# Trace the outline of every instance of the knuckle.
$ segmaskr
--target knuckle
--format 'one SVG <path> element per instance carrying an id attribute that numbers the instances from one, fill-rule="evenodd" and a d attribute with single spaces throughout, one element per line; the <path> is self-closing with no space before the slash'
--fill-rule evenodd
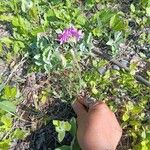
<path id="1" fill-rule="evenodd" d="M 93 105 L 90 109 L 90 111 L 95 112 L 99 112 L 104 113 L 108 112 L 109 108 L 108 107 L 105 103 L 101 102 L 97 102 L 97 103 Z"/>
<path id="2" fill-rule="evenodd" d="M 98 102 L 94 107 L 98 109 L 105 110 L 103 109 L 108 109 L 108 107 L 105 103 L 101 102 Z"/>

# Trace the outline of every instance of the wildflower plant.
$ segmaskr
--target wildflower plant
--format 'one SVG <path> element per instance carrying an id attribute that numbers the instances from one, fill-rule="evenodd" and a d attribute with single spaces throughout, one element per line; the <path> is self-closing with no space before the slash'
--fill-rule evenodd
<path id="1" fill-rule="evenodd" d="M 43 37 L 43 36 L 39 34 L 37 37 L 36 45 L 38 50 L 38 54 L 35 55 L 34 58 L 36 60 L 35 62 L 38 66 L 42 66 L 43 64 L 43 68 L 48 72 L 56 70 L 65 69 L 69 68 L 73 65 L 72 60 L 78 60 L 79 57 L 79 60 L 81 56 L 83 57 L 87 57 L 90 53 L 92 42 L 92 37 L 90 33 L 88 37 L 88 39 L 84 38 L 84 35 L 82 31 L 77 29 L 76 28 L 72 26 L 72 27 L 64 29 L 62 33 L 57 34 L 57 36 L 56 40 L 54 39 L 52 35 L 49 34 L 47 37 Z M 67 58 L 67 59 L 64 57 L 73 57 L 71 58 Z"/>
<path id="2" fill-rule="evenodd" d="M 68 89 L 66 89 L 69 96 L 71 98 L 77 93 L 84 87 L 86 86 L 82 78 L 82 67 L 83 67 L 80 63 L 80 61 L 85 59 L 89 57 L 91 55 L 92 41 L 92 37 L 90 33 L 87 37 L 87 38 L 84 36 L 83 31 L 79 30 L 72 26 L 70 27 L 65 29 L 60 33 L 54 34 L 50 34 L 46 37 L 40 34 L 37 37 L 36 45 L 37 53 L 34 57 L 35 62 L 37 66 L 37 70 L 39 67 L 40 71 L 45 71 L 48 73 L 68 72 L 67 76 L 62 77 L 62 84 Z M 57 38 L 54 38 L 54 35 L 56 35 Z"/>

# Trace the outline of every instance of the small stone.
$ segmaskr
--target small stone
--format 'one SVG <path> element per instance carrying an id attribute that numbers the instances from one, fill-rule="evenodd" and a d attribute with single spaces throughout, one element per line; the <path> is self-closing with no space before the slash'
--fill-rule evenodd
<path id="1" fill-rule="evenodd" d="M 126 60 L 121 60 L 121 64 L 125 67 L 128 67 L 126 66 L 130 63 Z"/>
<path id="2" fill-rule="evenodd" d="M 101 67 L 103 68 L 99 68 L 98 70 L 101 75 L 105 75 L 104 74 L 106 71 L 107 70 L 106 67 Z"/>
<path id="3" fill-rule="evenodd" d="M 112 68 L 115 70 L 120 70 L 120 69 L 117 65 L 113 65 Z"/>
<path id="4" fill-rule="evenodd" d="M 131 51 L 130 54 L 131 57 L 135 55 L 136 54 L 135 51 Z"/>
<path id="5" fill-rule="evenodd" d="M 139 63 L 140 61 L 140 59 L 138 55 L 134 55 L 131 60 L 130 62 L 131 64 L 134 63 Z"/>
<path id="6" fill-rule="evenodd" d="M 98 10 L 102 9 L 102 5 L 98 3 L 96 5 L 97 10 Z"/>

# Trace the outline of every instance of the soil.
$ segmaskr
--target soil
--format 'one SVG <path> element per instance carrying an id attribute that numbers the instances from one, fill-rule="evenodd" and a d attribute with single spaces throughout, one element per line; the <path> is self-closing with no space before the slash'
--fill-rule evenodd
<path id="1" fill-rule="evenodd" d="M 19 119 L 14 120 L 15 127 L 13 128 L 19 128 L 32 131 L 31 132 L 24 140 L 22 140 L 14 141 L 10 149 L 13 150 L 53 150 L 58 147 L 64 145 L 70 145 L 73 138 L 71 134 L 67 131 L 64 140 L 60 143 L 58 142 L 57 133 L 55 130 L 55 126 L 53 125 L 52 120 L 61 120 L 65 121 L 69 120 L 73 117 L 77 117 L 76 116 L 70 104 L 66 102 L 62 102 L 60 99 L 56 98 L 50 98 L 46 100 L 46 103 L 42 104 L 40 101 L 38 104 L 38 109 L 35 108 L 34 102 L 36 99 L 35 94 L 39 95 L 41 93 L 42 89 L 46 88 L 48 85 L 48 81 L 47 74 L 37 73 L 32 73 L 27 76 L 25 81 L 20 88 L 21 89 L 22 87 L 22 93 L 24 93 L 23 97 L 23 101 L 18 105 L 17 110 L 17 114 L 24 120 L 17 120 Z M 45 125 L 45 121 L 46 119 L 46 123 Z"/>
<path id="2" fill-rule="evenodd" d="M 11 150 L 56 150 L 54 149 L 63 145 L 70 145 L 73 138 L 71 134 L 68 132 L 67 131 L 64 140 L 60 143 L 58 142 L 57 133 L 55 130 L 55 128 L 52 122 L 52 120 L 50 120 L 47 125 L 42 124 L 40 128 L 35 130 L 36 131 L 30 132 L 32 133 L 28 136 L 27 136 L 25 140 L 21 140 L 15 141 L 11 147 Z M 58 120 L 65 120 L 65 121 L 70 119 L 71 118 L 75 116 L 75 115 L 70 105 L 66 103 L 62 103 L 60 100 L 57 104 L 49 108 L 51 111 L 52 109 L 55 113 L 54 113 L 52 117 L 49 113 L 48 112 L 48 117 L 51 117 L 49 118 L 53 117 L 56 112 L 59 112 L 58 113 L 54 118 Z M 61 107 L 61 111 L 64 108 L 63 113 L 60 111 L 58 111 Z M 22 125 L 21 123 L 17 125 L 21 127 L 22 127 L 23 123 Z M 32 125 L 30 123 L 30 129 Z M 29 129 L 29 125 L 28 123 L 28 127 Z M 27 124 L 26 125 L 27 127 Z"/>

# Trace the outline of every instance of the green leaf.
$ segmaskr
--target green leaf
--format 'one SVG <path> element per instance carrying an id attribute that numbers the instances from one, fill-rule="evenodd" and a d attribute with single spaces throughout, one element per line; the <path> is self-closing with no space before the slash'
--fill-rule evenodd
<path id="1" fill-rule="evenodd" d="M 4 37 L 0 39 L 1 41 L 1 43 L 5 43 L 7 47 L 11 47 L 9 46 L 14 43 L 13 42 L 9 37 Z"/>
<path id="2" fill-rule="evenodd" d="M 0 2 L 0 12 L 4 12 L 4 13 L 10 10 L 10 8 L 4 5 L 6 4 L 2 3 L 2 5 Z"/>
<path id="3" fill-rule="evenodd" d="M 92 88 L 92 93 L 96 95 L 98 92 L 98 91 L 94 85 Z"/>
<path id="4" fill-rule="evenodd" d="M 71 148 L 69 149 L 74 150 L 80 150 L 79 144 L 78 144 L 76 135 L 77 131 L 76 133 L 77 129 L 76 120 L 75 118 L 72 118 L 70 122 L 71 126 L 71 131 L 70 131 L 74 138 L 73 139 L 71 143 Z"/>
<path id="5" fill-rule="evenodd" d="M 117 31 L 121 31 L 125 29 L 125 27 L 126 27 L 122 18 L 121 17 L 120 15 L 119 17 L 118 13 L 116 16 L 115 14 L 112 18 L 111 16 L 110 23 L 110 27 L 115 30 Z"/>
<path id="6" fill-rule="evenodd" d="M 11 113 L 11 112 L 15 113 L 16 109 L 16 107 L 12 102 L 8 101 L 1 101 L 0 104 L 0 108 L 3 109 L 3 110 Z"/>
<path id="7" fill-rule="evenodd" d="M 131 63 L 130 66 L 130 73 L 131 75 L 135 75 L 137 68 L 137 63 L 135 62 L 133 63 Z"/>
<path id="8" fill-rule="evenodd" d="M 150 71 L 147 71 L 147 73 L 150 79 Z"/>
<path id="9" fill-rule="evenodd" d="M 30 9 L 29 10 L 29 14 L 32 18 L 37 20 L 39 16 L 38 15 L 38 8 L 35 6 L 34 6 Z"/>
<path id="10" fill-rule="evenodd" d="M 11 128 L 12 126 L 12 118 L 11 117 L 7 115 L 3 115 L 1 118 L 1 122 L 4 124 L 7 129 Z"/>
<path id="11" fill-rule="evenodd" d="M 36 28 L 32 29 L 31 35 L 32 34 L 34 36 L 35 36 L 39 33 L 44 32 L 43 26 L 39 26 Z"/>
<path id="12" fill-rule="evenodd" d="M 33 4 L 32 0 L 22 0 L 22 3 L 21 8 L 23 12 L 27 12 L 25 11 L 29 9 L 32 8 Z"/>
<path id="13" fill-rule="evenodd" d="M 16 129 L 13 134 L 13 138 L 18 139 L 23 139 L 25 135 L 25 132 L 24 131 L 20 129 Z"/>
<path id="14" fill-rule="evenodd" d="M 8 150 L 10 146 L 9 143 L 10 143 L 10 139 L 7 139 L 0 142 L 0 150 Z"/>
<path id="15" fill-rule="evenodd" d="M 16 17 L 14 18 L 13 19 L 12 24 L 15 26 L 20 26 L 19 21 L 17 17 Z"/>
<path id="16" fill-rule="evenodd" d="M 146 132 L 144 130 L 141 134 L 141 136 L 144 140 L 146 137 Z"/>
<path id="17" fill-rule="evenodd" d="M 103 31 L 102 30 L 101 28 L 97 27 L 92 30 L 93 34 L 93 35 L 98 37 L 102 36 Z"/>
<path id="18" fill-rule="evenodd" d="M 67 8 L 71 8 L 72 4 L 72 1 L 68 0 L 66 0 L 66 4 Z"/>
<path id="19" fill-rule="evenodd" d="M 15 88 L 16 87 L 12 88 L 8 86 L 5 86 L 4 91 L 5 95 L 4 96 L 5 99 L 11 99 L 9 98 L 14 99 L 17 93 L 17 89 Z"/>
<path id="20" fill-rule="evenodd" d="M 105 73 L 104 77 L 103 75 L 104 80 L 109 80 L 110 78 L 110 70 L 107 70 Z"/>
<path id="21" fill-rule="evenodd" d="M 41 102 L 44 104 L 45 104 L 47 100 L 47 96 L 43 95 L 41 98 Z"/>
<path id="22" fill-rule="evenodd" d="M 67 61 L 65 57 L 61 54 L 60 53 L 60 57 L 62 62 L 62 66 L 65 68 L 67 64 Z"/>
<path id="23" fill-rule="evenodd" d="M 134 4 L 131 4 L 130 7 L 131 11 L 134 12 L 135 12 L 135 8 Z"/>
<path id="24" fill-rule="evenodd" d="M 41 62 L 35 61 L 35 63 L 37 66 L 41 66 L 43 64 Z"/>
<path id="25" fill-rule="evenodd" d="M 140 113 L 143 109 L 141 107 L 137 106 L 133 107 L 133 109 L 131 109 L 132 114 L 135 115 Z"/>
<path id="26" fill-rule="evenodd" d="M 129 115 L 126 113 L 124 113 L 123 118 L 122 116 L 123 121 L 127 121 L 129 119 Z"/>
<path id="27" fill-rule="evenodd" d="M 121 44 L 119 43 L 123 42 L 122 32 L 116 32 L 114 33 L 115 41 L 115 42 Z"/>
<path id="28" fill-rule="evenodd" d="M 148 147 L 149 140 L 148 142 L 148 140 L 144 140 L 141 142 L 142 148 L 141 150 L 149 150 Z"/>
<path id="29" fill-rule="evenodd" d="M 114 45 L 114 40 L 113 39 L 109 39 L 109 41 L 105 44 L 112 46 Z"/>
<path id="30" fill-rule="evenodd" d="M 146 10 L 147 17 L 148 15 L 150 18 L 150 7 L 147 7 Z"/>
<path id="31" fill-rule="evenodd" d="M 23 0 L 22 1 L 22 3 L 21 8 L 24 13 L 26 10 L 25 2 L 27 1 Z"/>
<path id="32" fill-rule="evenodd" d="M 12 21 L 12 24 L 17 28 L 18 28 L 21 33 L 26 34 L 30 33 L 31 28 L 32 30 L 30 22 L 25 18 L 21 17 L 23 16 L 17 16 L 19 17 L 14 17 Z"/>
<path id="33" fill-rule="evenodd" d="M 0 53 L 2 53 L 3 49 L 2 43 L 0 41 Z"/>
<path id="34" fill-rule="evenodd" d="M 77 127 L 76 123 L 76 119 L 74 118 L 72 118 L 70 122 L 71 126 L 71 131 L 70 131 L 72 135 L 75 135 L 76 133 Z"/>
<path id="35" fill-rule="evenodd" d="M 34 59 L 39 60 L 41 56 L 42 55 L 38 54 L 34 56 Z"/>
<path id="36" fill-rule="evenodd" d="M 58 138 L 59 142 L 62 142 L 65 136 L 65 131 L 62 131 L 58 133 Z"/>
<path id="37" fill-rule="evenodd" d="M 0 15 L 0 21 L 6 21 L 11 22 L 13 20 L 13 16 L 11 15 L 6 15 L 2 14 L 4 15 Z"/>
<path id="38" fill-rule="evenodd" d="M 67 121 L 66 120 L 64 128 L 66 132 L 67 131 L 70 131 L 71 127 L 70 123 Z"/>
<path id="39" fill-rule="evenodd" d="M 105 27 L 107 25 L 107 22 L 108 24 L 111 18 L 114 14 L 114 12 L 110 9 L 103 9 L 99 12 L 97 12 L 99 13 L 95 15 L 98 15 L 98 18 L 97 18 L 99 22 L 100 20 Z"/>
<path id="40" fill-rule="evenodd" d="M 86 21 L 86 19 L 84 15 L 78 15 L 78 17 L 76 19 L 76 23 L 77 23 L 81 25 L 85 25 Z"/>
<path id="41" fill-rule="evenodd" d="M 63 145 L 65 146 L 62 146 L 58 148 L 54 149 L 57 150 L 70 150 L 70 146 L 69 146 Z"/>
<path id="42" fill-rule="evenodd" d="M 15 98 L 17 93 L 17 88 L 15 87 L 13 88 L 11 88 L 11 98 Z"/>
<path id="43" fill-rule="evenodd" d="M 43 60 L 45 63 L 50 65 L 51 63 L 52 51 L 51 53 L 50 47 L 49 47 L 45 48 L 45 49 L 42 55 L 43 56 Z"/>
<path id="44" fill-rule="evenodd" d="M 57 120 L 53 120 L 53 125 L 58 126 L 59 126 L 59 121 Z"/>
<path id="45" fill-rule="evenodd" d="M 0 92 L 4 89 L 5 85 L 4 84 L 0 84 Z"/>
<path id="46" fill-rule="evenodd" d="M 91 31 L 88 35 L 86 42 L 88 44 L 90 44 L 92 40 L 92 34 Z"/>

